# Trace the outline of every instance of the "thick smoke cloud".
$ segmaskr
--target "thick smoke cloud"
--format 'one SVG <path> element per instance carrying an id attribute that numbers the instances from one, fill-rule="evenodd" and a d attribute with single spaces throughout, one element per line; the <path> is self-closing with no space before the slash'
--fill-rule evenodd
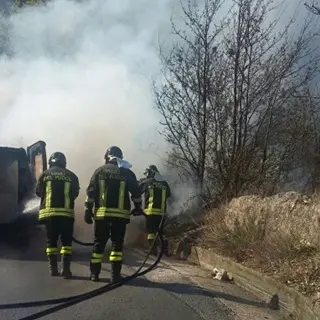
<path id="1" fill-rule="evenodd" d="M 103 162 L 103 156 L 107 146 L 115 144 L 122 148 L 126 159 L 131 161 L 138 176 L 149 163 L 159 163 L 159 156 L 166 147 L 158 133 L 159 125 L 159 116 L 153 108 L 153 100 L 150 81 L 160 68 L 156 48 L 159 32 L 164 34 L 170 29 L 169 18 L 173 1 L 115 1 L 95 0 L 80 2 L 57 0 L 45 8 L 29 7 L 12 16 L 10 20 L 10 49 L 14 54 L 9 58 L 0 58 L 0 145 L 26 146 L 40 139 L 47 141 L 48 153 L 58 150 L 64 152 L 68 158 L 68 166 L 80 176 L 82 187 L 86 184 L 95 167 Z"/>

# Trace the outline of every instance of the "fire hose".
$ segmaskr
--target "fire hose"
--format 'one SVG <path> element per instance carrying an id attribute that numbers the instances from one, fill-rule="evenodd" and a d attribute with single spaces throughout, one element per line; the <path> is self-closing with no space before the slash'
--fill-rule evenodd
<path id="1" fill-rule="evenodd" d="M 21 302 L 9 304 L 0 304 L 0 310 L 9 309 L 23 308 L 38 307 L 48 305 L 57 305 L 50 308 L 30 315 L 19 319 L 20 320 L 35 320 L 58 311 L 92 298 L 108 292 L 122 286 L 136 278 L 144 275 L 153 270 L 157 266 L 161 259 L 163 255 L 164 251 L 164 242 L 162 234 L 163 228 L 164 217 L 163 217 L 160 224 L 156 237 L 149 251 L 144 260 L 138 269 L 132 275 L 124 277 L 116 282 L 110 283 L 101 287 L 82 294 L 61 298 L 52 299 L 35 301 L 27 302 Z M 157 243 L 159 238 L 160 242 L 160 252 L 157 258 L 154 263 L 145 270 L 141 271 L 144 266 L 149 258 L 150 255 L 153 248 Z M 94 243 L 86 243 L 73 238 L 74 242 L 83 246 L 92 246 Z"/>
<path id="2" fill-rule="evenodd" d="M 95 244 L 93 243 L 82 242 L 82 241 L 76 239 L 76 238 L 73 237 L 72 239 L 73 241 L 74 242 L 82 246 L 92 246 Z"/>

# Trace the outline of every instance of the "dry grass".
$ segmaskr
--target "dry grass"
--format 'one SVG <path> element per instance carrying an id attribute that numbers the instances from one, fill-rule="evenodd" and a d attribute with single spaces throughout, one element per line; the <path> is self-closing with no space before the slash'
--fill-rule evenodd
<path id="1" fill-rule="evenodd" d="M 208 212 L 204 219 L 204 230 L 201 237 L 202 245 L 213 248 L 218 252 L 248 266 L 255 268 L 291 286 L 295 287 L 304 294 L 314 299 L 320 296 L 320 198 L 318 194 L 310 198 L 294 192 L 290 192 L 266 198 L 255 196 L 246 196 L 233 199 L 229 204 L 218 210 Z"/>

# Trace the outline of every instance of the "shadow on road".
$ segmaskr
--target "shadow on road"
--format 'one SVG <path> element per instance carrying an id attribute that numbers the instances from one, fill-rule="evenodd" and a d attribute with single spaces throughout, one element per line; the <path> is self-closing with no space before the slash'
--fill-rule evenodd
<path id="1" fill-rule="evenodd" d="M 89 276 L 80 276 L 74 275 L 71 277 L 73 278 L 69 280 L 72 281 L 77 280 L 82 281 L 92 281 L 89 278 Z M 110 278 L 104 278 L 104 277 L 99 279 L 99 283 L 110 283 Z"/>
<path id="2" fill-rule="evenodd" d="M 150 288 L 156 288 L 165 290 L 169 292 L 178 294 L 197 295 L 203 295 L 212 298 L 216 298 L 231 301 L 238 303 L 257 307 L 262 308 L 267 308 L 267 304 L 264 302 L 250 300 L 236 296 L 221 292 L 212 290 L 207 290 L 191 284 L 173 283 L 163 283 L 153 282 L 148 280 L 144 278 L 138 278 L 126 285 L 130 286 L 134 286 Z"/>

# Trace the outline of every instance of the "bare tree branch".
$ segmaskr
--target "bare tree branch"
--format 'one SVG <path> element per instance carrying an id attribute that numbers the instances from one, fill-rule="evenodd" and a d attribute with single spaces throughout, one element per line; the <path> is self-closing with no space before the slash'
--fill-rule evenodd
<path id="1" fill-rule="evenodd" d="M 219 20 L 219 11 L 223 4 L 222 0 L 206 0 L 201 8 L 194 0 L 190 0 L 186 3 L 180 3 L 185 26 L 181 31 L 172 20 L 172 31 L 177 39 L 170 52 L 166 54 L 160 50 L 163 72 L 162 82 L 154 86 L 156 97 L 156 106 L 163 118 L 163 134 L 174 150 L 175 163 L 181 166 L 196 178 L 202 191 L 213 192 L 219 199 L 227 199 L 254 190 L 269 193 L 274 191 L 284 180 L 289 181 L 289 172 L 298 162 L 303 166 L 302 160 L 292 155 L 295 147 L 302 150 L 306 137 L 310 137 L 311 131 L 306 127 L 311 126 L 312 118 L 318 112 L 310 111 L 307 117 L 298 109 L 302 102 L 302 96 L 312 97 L 306 91 L 319 73 L 319 52 L 312 18 L 308 17 L 298 31 L 295 28 L 295 17 L 291 18 L 283 28 L 278 27 L 282 16 L 281 7 L 273 7 L 273 0 L 233 0 L 224 18 Z M 296 133 L 293 124 L 301 131 Z M 291 107 L 296 111 L 291 114 Z M 270 15 L 275 17 L 271 22 Z"/>

